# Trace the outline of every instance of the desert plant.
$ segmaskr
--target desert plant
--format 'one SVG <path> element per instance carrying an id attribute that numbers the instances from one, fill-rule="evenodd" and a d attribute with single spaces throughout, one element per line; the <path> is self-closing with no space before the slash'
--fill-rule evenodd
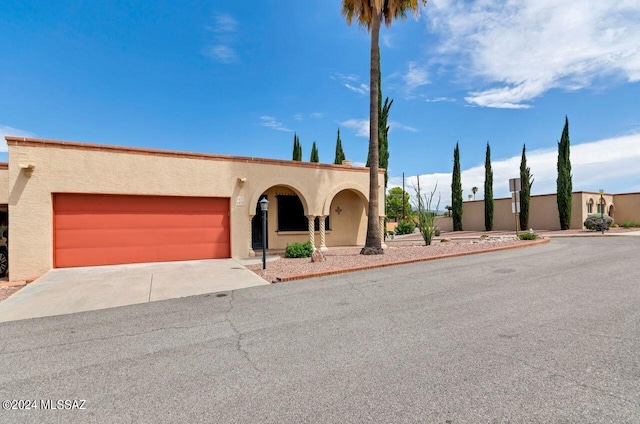
<path id="1" fill-rule="evenodd" d="M 314 247 L 309 240 L 303 243 L 300 242 L 287 244 L 286 249 L 286 254 L 285 252 L 287 258 L 304 258 L 311 257 L 314 251 Z"/>
<path id="2" fill-rule="evenodd" d="M 532 232 L 523 232 L 518 235 L 518 238 L 521 240 L 534 240 L 538 239 L 538 235 Z"/>
<path id="3" fill-rule="evenodd" d="M 633 219 L 629 220 L 625 220 L 620 223 L 620 226 L 626 228 L 634 228 L 638 226 L 638 225 L 635 220 L 636 219 Z"/>
<path id="4" fill-rule="evenodd" d="M 419 176 L 416 191 L 418 216 L 419 222 L 418 226 L 427 247 L 431 244 L 433 237 L 440 234 L 440 230 L 435 225 L 436 213 L 439 207 L 440 201 L 440 197 L 439 195 L 435 209 L 432 209 L 432 204 L 437 188 L 437 181 L 433 190 L 427 194 L 421 194 L 419 182 Z"/>
<path id="5" fill-rule="evenodd" d="M 608 231 L 613 223 L 613 219 L 607 215 L 602 216 L 598 214 L 594 214 L 588 216 L 584 223 L 585 228 L 589 230 L 596 231 L 603 231 L 607 230 Z"/>
<path id="6" fill-rule="evenodd" d="M 483 234 L 479 237 L 482 239 L 487 239 L 489 236 L 487 234 Z"/>
<path id="7" fill-rule="evenodd" d="M 398 235 L 408 234 L 412 234 L 413 233 L 415 229 L 415 225 L 413 221 L 409 219 L 405 219 L 407 220 L 400 220 L 394 232 Z"/>
<path id="8" fill-rule="evenodd" d="M 438 237 L 441 235 L 441 229 L 439 227 L 435 226 L 434 229 L 434 234 L 437 238 Z"/>

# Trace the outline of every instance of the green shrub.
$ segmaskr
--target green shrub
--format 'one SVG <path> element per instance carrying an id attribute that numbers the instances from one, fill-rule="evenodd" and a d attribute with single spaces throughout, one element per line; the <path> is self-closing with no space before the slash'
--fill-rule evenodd
<path id="1" fill-rule="evenodd" d="M 603 218 L 600 214 L 594 214 L 589 216 L 584 222 L 584 226 L 589 230 L 596 231 L 602 231 L 606 230 L 608 231 L 613 223 L 613 219 L 609 216 L 605 214 Z"/>
<path id="2" fill-rule="evenodd" d="M 483 234 L 479 237 L 482 239 L 487 239 L 489 236 L 487 234 Z"/>
<path id="3" fill-rule="evenodd" d="M 413 233 L 415 229 L 415 225 L 413 221 L 408 219 L 407 220 L 403 220 L 399 221 L 395 231 L 396 235 L 411 234 Z"/>
<path id="4" fill-rule="evenodd" d="M 621 226 L 625 228 L 634 228 L 638 226 L 638 225 L 635 220 L 636 219 L 632 219 L 630 220 L 626 220 L 621 222 L 620 225 Z"/>
<path id="5" fill-rule="evenodd" d="M 437 238 L 438 237 L 441 235 L 441 230 L 438 226 L 434 227 L 434 234 Z"/>
<path id="6" fill-rule="evenodd" d="M 307 241 L 303 243 L 295 243 L 287 244 L 286 249 L 286 258 L 302 258 L 311 257 L 314 251 L 314 248 L 310 241 Z"/>
<path id="7" fill-rule="evenodd" d="M 534 240 L 538 239 L 538 235 L 534 233 L 530 232 L 523 232 L 525 233 L 520 233 L 518 236 L 520 240 Z"/>

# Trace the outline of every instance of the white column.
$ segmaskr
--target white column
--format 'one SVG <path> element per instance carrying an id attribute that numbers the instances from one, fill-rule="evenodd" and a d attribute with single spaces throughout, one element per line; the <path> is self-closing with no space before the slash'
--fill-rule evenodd
<path id="1" fill-rule="evenodd" d="M 315 251 L 315 226 L 314 224 L 315 220 L 315 216 L 311 215 L 308 215 L 307 218 L 308 218 L 308 222 L 309 240 L 313 246 Z"/>
<path id="2" fill-rule="evenodd" d="M 386 217 L 382 216 L 380 217 L 379 218 L 379 225 L 381 240 L 382 242 L 381 247 L 384 249 L 388 248 L 384 241 L 385 223 L 385 218 Z"/>
<path id="3" fill-rule="evenodd" d="M 326 245 L 326 237 L 325 220 L 326 216 L 319 216 L 319 220 L 320 240 L 320 251 L 327 251 L 328 249 Z"/>
<path id="4" fill-rule="evenodd" d="M 249 257 L 255 257 L 255 251 L 253 250 L 252 235 L 253 228 L 252 226 L 253 216 L 249 215 L 249 241 L 248 239 L 249 246 L 249 252 L 248 250 Z"/>

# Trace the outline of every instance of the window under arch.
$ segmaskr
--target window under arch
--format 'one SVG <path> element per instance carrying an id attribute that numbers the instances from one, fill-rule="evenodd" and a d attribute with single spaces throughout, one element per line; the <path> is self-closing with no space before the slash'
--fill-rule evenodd
<path id="1" fill-rule="evenodd" d="M 308 219 L 304 213 L 304 208 L 298 196 L 294 194 L 277 194 L 278 223 L 278 227 L 277 231 L 282 232 L 304 231 L 308 231 Z M 325 229 L 330 231 L 330 221 L 328 215 L 325 219 Z M 315 223 L 315 231 L 319 231 L 319 220 L 316 216 Z"/>

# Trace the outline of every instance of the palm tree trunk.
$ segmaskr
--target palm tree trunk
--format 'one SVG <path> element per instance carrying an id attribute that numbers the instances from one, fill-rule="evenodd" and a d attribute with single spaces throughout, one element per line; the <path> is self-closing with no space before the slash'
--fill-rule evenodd
<path id="1" fill-rule="evenodd" d="M 379 189 L 378 172 L 379 166 L 378 133 L 379 119 L 378 112 L 379 90 L 378 83 L 379 71 L 379 60 L 380 56 L 379 49 L 379 37 L 382 13 L 377 7 L 374 7 L 371 26 L 371 45 L 370 68 L 370 128 L 369 161 L 370 174 L 369 195 L 368 222 L 365 247 L 361 250 L 361 254 L 383 254 L 382 243 L 379 225 Z"/>

